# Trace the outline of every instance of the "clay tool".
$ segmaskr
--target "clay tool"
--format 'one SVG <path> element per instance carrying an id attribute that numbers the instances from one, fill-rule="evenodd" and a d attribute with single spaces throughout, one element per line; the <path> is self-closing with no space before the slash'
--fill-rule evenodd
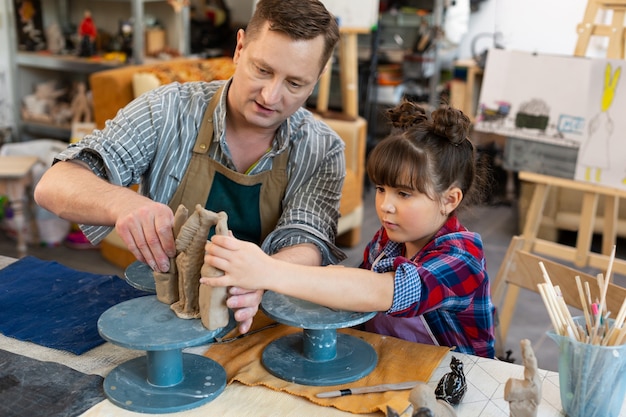
<path id="1" fill-rule="evenodd" d="M 375 385 L 376 386 L 357 387 L 339 390 L 318 393 L 315 397 L 322 398 L 331 398 L 344 396 L 361 394 L 382 392 L 400 390 L 406 390 L 414 388 L 419 381 L 407 381 L 409 382 Z"/>

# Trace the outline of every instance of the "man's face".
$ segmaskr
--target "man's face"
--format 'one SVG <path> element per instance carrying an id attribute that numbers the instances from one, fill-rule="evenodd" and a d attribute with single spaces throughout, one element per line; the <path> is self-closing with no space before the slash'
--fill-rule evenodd
<path id="1" fill-rule="evenodd" d="M 269 31 L 266 26 L 255 40 L 246 38 L 244 31 L 240 31 L 234 57 L 236 68 L 233 82 L 229 91 L 229 111 L 236 113 L 235 117 L 257 127 L 276 129 L 287 118 L 303 105 L 312 92 L 320 74 L 320 58 L 323 52 L 324 41 L 321 36 L 312 40 L 295 41 L 280 32 Z"/>

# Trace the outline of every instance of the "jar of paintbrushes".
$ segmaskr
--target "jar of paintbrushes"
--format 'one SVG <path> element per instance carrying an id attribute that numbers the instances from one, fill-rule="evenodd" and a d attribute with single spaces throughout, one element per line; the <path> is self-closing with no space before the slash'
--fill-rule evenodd
<path id="1" fill-rule="evenodd" d="M 559 346 L 559 373 L 560 393 L 563 410 L 568 417 L 619 417 L 626 394 L 626 329 L 624 322 L 626 315 L 626 299 L 622 304 L 617 315 L 614 319 L 609 318 L 612 313 L 606 309 L 606 297 L 610 279 L 611 261 L 606 277 L 601 274 L 596 275 L 600 299 L 592 300 L 588 281 L 583 285 L 579 276 L 574 277 L 582 307 L 583 316 L 572 317 L 558 286 L 553 286 L 544 265 L 540 263 L 545 282 L 538 284 L 539 291 L 546 306 L 554 329 L 547 333 Z"/>

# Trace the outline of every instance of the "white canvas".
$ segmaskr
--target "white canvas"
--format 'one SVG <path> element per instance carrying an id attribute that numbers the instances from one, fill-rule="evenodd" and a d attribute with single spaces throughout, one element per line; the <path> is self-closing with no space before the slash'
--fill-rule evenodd
<path id="1" fill-rule="evenodd" d="M 626 119 L 622 116 L 626 108 L 626 78 L 622 75 L 623 60 L 552 55 L 492 49 L 488 54 L 475 128 L 480 131 L 497 133 L 501 135 L 577 148 L 578 152 L 575 179 L 626 189 L 626 152 L 622 151 L 626 138 Z"/>

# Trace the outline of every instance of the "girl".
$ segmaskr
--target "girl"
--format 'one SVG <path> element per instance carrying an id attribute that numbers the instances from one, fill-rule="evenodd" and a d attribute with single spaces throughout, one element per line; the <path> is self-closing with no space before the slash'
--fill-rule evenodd
<path id="1" fill-rule="evenodd" d="M 201 283 L 213 286 L 231 286 L 270 290 L 336 309 L 365 312 L 378 311 L 377 315 L 364 325 L 366 330 L 417 342 L 455 347 L 457 351 L 492 358 L 494 354 L 494 307 L 491 301 L 490 288 L 480 236 L 467 230 L 459 221 L 456 214 L 461 204 L 477 198 L 482 177 L 477 166 L 474 146 L 468 138 L 470 121 L 461 111 L 445 106 L 432 112 L 432 119 L 428 118 L 423 108 L 405 100 L 389 112 L 393 128 L 391 134 L 374 148 L 368 158 L 367 171 L 370 179 L 376 186 L 376 211 L 382 226 L 365 249 L 363 261 L 359 268 L 315 267 L 299 265 L 273 259 L 265 254 L 254 244 L 224 236 L 214 236 L 206 248 L 205 262 L 226 272 L 222 277 L 202 277 Z"/>

